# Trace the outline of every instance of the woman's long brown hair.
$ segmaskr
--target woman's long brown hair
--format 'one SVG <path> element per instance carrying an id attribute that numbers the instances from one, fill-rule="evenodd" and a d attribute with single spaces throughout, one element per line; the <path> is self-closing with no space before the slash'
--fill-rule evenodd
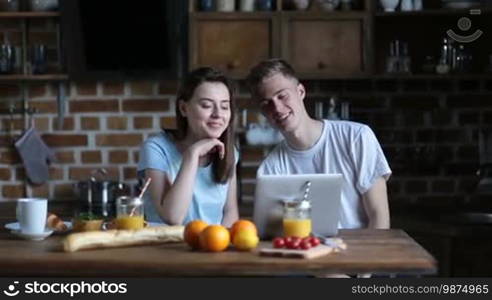
<path id="1" fill-rule="evenodd" d="M 228 126 L 219 139 L 225 145 L 225 152 L 224 159 L 220 159 L 218 154 L 213 156 L 212 167 L 214 177 L 214 181 L 218 183 L 225 183 L 233 174 L 235 159 L 234 147 L 235 143 L 235 132 L 234 128 L 235 124 L 236 107 L 235 102 L 235 88 L 233 82 L 221 72 L 215 69 L 208 67 L 204 67 L 193 70 L 183 81 L 178 91 L 176 103 L 176 123 L 177 127 L 176 136 L 176 140 L 183 140 L 186 136 L 189 128 L 187 118 L 182 115 L 179 106 L 179 101 L 183 101 L 188 102 L 192 97 L 197 87 L 205 82 L 222 83 L 227 87 L 230 97 L 230 107 L 231 117 Z"/>

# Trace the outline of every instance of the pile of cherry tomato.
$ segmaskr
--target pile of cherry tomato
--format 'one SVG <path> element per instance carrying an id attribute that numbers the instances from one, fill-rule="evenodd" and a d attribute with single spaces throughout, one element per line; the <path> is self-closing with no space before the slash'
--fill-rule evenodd
<path id="1" fill-rule="evenodd" d="M 318 238 L 314 237 L 307 237 L 303 238 L 297 237 L 277 237 L 273 239 L 273 248 L 277 248 L 298 249 L 307 250 L 320 244 L 320 240 Z"/>

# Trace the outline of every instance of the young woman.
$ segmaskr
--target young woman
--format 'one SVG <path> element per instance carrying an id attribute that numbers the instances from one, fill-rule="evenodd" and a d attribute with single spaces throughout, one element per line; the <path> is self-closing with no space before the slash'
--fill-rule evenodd
<path id="1" fill-rule="evenodd" d="M 178 92 L 176 106 L 177 130 L 174 134 L 169 131 L 163 131 L 147 139 L 142 145 L 138 167 L 139 178 L 152 178 L 149 189 L 145 198 L 145 214 L 148 221 L 165 223 L 170 225 L 183 224 L 195 219 L 201 219 L 210 224 L 220 224 L 229 227 L 238 219 L 235 167 L 237 159 L 237 153 L 234 147 L 234 126 L 235 112 L 234 93 L 231 81 L 220 72 L 211 68 L 199 68 L 190 73 L 183 83 Z"/>

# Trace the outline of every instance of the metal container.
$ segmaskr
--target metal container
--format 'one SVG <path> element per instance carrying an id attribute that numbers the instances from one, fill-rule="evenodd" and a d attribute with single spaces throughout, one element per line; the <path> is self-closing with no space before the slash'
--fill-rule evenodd
<path id="1" fill-rule="evenodd" d="M 103 169 L 98 169 L 93 172 L 89 180 L 77 182 L 74 187 L 79 200 L 79 208 L 80 212 L 86 212 L 105 217 L 114 217 L 116 214 L 116 198 L 124 194 L 127 187 L 124 183 L 108 180 L 96 179 L 96 174 L 100 173 L 104 176 L 108 173 Z"/>

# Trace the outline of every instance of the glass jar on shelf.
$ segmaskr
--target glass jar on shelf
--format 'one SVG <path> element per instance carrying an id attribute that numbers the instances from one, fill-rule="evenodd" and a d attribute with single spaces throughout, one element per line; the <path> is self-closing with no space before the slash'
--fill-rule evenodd
<path id="1" fill-rule="evenodd" d="M 19 0 L 0 0 L 0 12 L 14 12 L 19 11 Z"/>
<path id="2" fill-rule="evenodd" d="M 29 7 L 31 11 L 43 12 L 44 11 L 57 11 L 59 6 L 58 0 L 30 0 L 29 3 Z"/>
<path id="3" fill-rule="evenodd" d="M 284 201 L 283 224 L 283 233 L 284 237 L 298 237 L 302 238 L 310 235 L 312 230 L 311 209 L 311 202 L 307 200 L 303 200 L 299 201 Z"/>

